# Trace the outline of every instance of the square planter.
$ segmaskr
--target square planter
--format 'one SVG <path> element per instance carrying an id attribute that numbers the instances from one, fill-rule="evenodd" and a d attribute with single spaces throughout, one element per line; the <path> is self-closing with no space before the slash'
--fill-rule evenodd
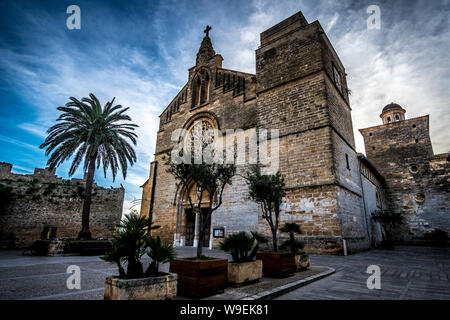
<path id="1" fill-rule="evenodd" d="M 104 300 L 161 300 L 174 299 L 177 294 L 177 275 L 169 273 L 161 276 L 133 279 L 121 279 L 117 277 L 107 277 L 105 283 Z"/>
<path id="2" fill-rule="evenodd" d="M 263 268 L 263 264 L 261 260 L 257 260 L 253 261 L 240 263 L 228 263 L 228 282 L 232 285 L 238 287 L 247 284 L 251 283 L 258 282 L 262 275 Z"/>
<path id="3" fill-rule="evenodd" d="M 300 254 L 296 254 L 295 257 L 295 261 L 297 269 L 297 271 L 304 271 L 308 269 L 310 265 L 310 261 L 309 256 L 307 253 L 302 253 Z"/>
<path id="4" fill-rule="evenodd" d="M 225 289 L 227 281 L 227 275 L 228 259 L 197 260 L 183 259 L 175 259 L 170 262 L 170 272 L 178 274 L 178 287 L 177 289 L 178 295 L 190 298 L 200 298 L 216 294 L 223 291 Z"/>
<path id="5" fill-rule="evenodd" d="M 292 275 L 296 272 L 297 268 L 295 261 L 295 254 L 293 253 L 264 252 L 259 252 L 256 256 L 257 259 L 262 260 L 263 264 L 263 274 L 270 277 L 282 278 L 287 277 Z"/>

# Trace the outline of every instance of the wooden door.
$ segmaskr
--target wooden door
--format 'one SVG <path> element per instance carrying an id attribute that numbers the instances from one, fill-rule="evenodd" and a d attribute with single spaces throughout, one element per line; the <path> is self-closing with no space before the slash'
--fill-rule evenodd
<path id="1" fill-rule="evenodd" d="M 195 213 L 191 210 L 193 209 L 185 209 L 186 222 L 185 239 L 185 245 L 188 246 L 193 246 L 195 231 Z"/>

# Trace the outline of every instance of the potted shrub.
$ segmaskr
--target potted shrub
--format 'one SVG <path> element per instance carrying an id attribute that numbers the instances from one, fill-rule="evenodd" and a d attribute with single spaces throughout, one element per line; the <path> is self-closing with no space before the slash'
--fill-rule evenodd
<path id="1" fill-rule="evenodd" d="M 280 249 L 284 250 L 288 250 L 295 254 L 295 260 L 298 271 L 302 271 L 307 270 L 310 265 L 309 255 L 303 251 L 304 246 L 303 242 L 296 239 L 295 236 L 297 234 L 301 234 L 301 230 L 300 226 L 296 223 L 285 223 L 283 227 L 279 230 L 283 233 L 289 233 L 289 238 L 280 245 Z"/>
<path id="2" fill-rule="evenodd" d="M 262 216 L 268 223 L 272 233 L 272 252 L 261 252 L 257 253 L 256 257 L 263 261 L 263 273 L 268 276 L 279 277 L 286 277 L 294 274 L 296 270 L 295 257 L 295 253 L 278 252 L 277 235 L 279 224 L 279 218 L 281 211 L 280 207 L 285 195 L 285 184 L 283 175 L 279 171 L 275 174 L 262 174 L 260 165 L 253 165 L 247 173 L 245 178 L 249 187 L 249 197 L 258 203 L 262 210 Z"/>
<path id="3" fill-rule="evenodd" d="M 225 161 L 210 162 L 202 158 L 202 161 L 195 162 L 192 155 L 190 161 L 172 161 L 172 156 L 170 154 L 166 164 L 168 167 L 167 172 L 173 175 L 177 182 L 178 188 L 185 190 L 191 210 L 199 215 L 199 236 L 196 257 L 181 259 L 174 259 L 170 264 L 170 272 L 178 273 L 178 294 L 190 298 L 198 298 L 213 295 L 224 290 L 226 286 L 227 278 L 227 270 L 228 260 L 208 257 L 202 254 L 202 244 L 204 240 L 205 232 L 209 232 L 208 227 L 208 222 L 214 212 L 221 206 L 223 191 L 226 186 L 232 184 L 232 179 L 236 172 L 236 167 L 234 163 L 229 164 Z M 179 150 L 175 150 L 175 156 Z"/>
<path id="4" fill-rule="evenodd" d="M 163 243 L 159 237 L 153 238 L 149 236 L 149 231 L 156 228 L 147 217 L 141 217 L 133 215 L 126 215 L 124 220 L 119 226 L 121 229 L 113 236 L 113 248 L 104 255 L 102 259 L 116 264 L 119 272 L 118 276 L 107 277 L 105 283 L 104 300 L 155 300 L 172 299 L 176 296 L 177 290 L 177 274 L 159 272 L 159 264 L 171 261 L 175 256 L 175 251 L 172 244 Z M 145 272 L 142 261 L 142 256 L 147 253 L 152 260 Z M 124 263 L 127 265 L 125 270 Z"/>
<path id="5" fill-rule="evenodd" d="M 238 287 L 250 283 L 258 282 L 262 275 L 262 260 L 254 260 L 254 259 L 261 243 L 265 243 L 268 241 L 266 237 L 256 232 L 251 232 L 251 236 L 245 232 L 241 232 L 235 233 L 228 236 L 220 244 L 220 249 L 232 255 L 232 262 L 228 264 L 228 282 L 234 286 Z"/>
<path id="6" fill-rule="evenodd" d="M 377 210 L 371 213 L 373 222 L 380 223 L 382 230 L 382 238 L 381 247 L 384 249 L 390 249 L 390 250 L 394 249 L 394 238 L 393 240 L 394 231 L 396 228 L 404 223 L 403 217 L 400 212 L 396 212 L 389 210 Z"/>

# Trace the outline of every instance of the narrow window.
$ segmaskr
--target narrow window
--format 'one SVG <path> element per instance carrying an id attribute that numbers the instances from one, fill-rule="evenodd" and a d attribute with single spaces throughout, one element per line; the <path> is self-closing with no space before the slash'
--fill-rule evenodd
<path id="1" fill-rule="evenodd" d="M 390 123 L 391 123 L 391 117 L 387 117 L 387 122 Z"/>
<path id="2" fill-rule="evenodd" d="M 342 83 L 340 74 L 334 65 L 333 64 L 333 68 L 334 80 L 336 85 L 339 91 L 342 93 Z"/>
<path id="3" fill-rule="evenodd" d="M 352 170 L 350 168 L 349 162 L 349 159 L 348 154 L 345 155 L 346 159 L 346 165 L 348 170 Z"/>
<path id="4" fill-rule="evenodd" d="M 399 116 L 397 113 L 395 116 L 395 120 L 398 121 L 400 120 Z"/>

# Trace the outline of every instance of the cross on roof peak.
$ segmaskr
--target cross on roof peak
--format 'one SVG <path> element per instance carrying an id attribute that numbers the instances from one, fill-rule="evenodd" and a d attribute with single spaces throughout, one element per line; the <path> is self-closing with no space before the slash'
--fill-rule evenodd
<path id="1" fill-rule="evenodd" d="M 207 25 L 204 31 L 204 32 L 206 35 L 206 37 L 209 37 L 209 31 L 213 28 L 211 26 Z"/>

